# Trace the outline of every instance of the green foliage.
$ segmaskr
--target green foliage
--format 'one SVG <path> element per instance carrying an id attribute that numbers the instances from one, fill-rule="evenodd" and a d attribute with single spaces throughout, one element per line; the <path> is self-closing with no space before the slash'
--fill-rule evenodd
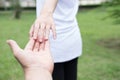
<path id="1" fill-rule="evenodd" d="M 12 9 L 15 9 L 20 7 L 20 0 L 10 0 L 11 2 Z"/>
<path id="2" fill-rule="evenodd" d="M 116 19 L 116 22 L 117 20 L 120 24 L 120 0 L 111 0 L 108 2 L 107 3 L 108 8 L 109 6 L 108 10 L 110 14 L 110 17 L 112 17 Z"/>

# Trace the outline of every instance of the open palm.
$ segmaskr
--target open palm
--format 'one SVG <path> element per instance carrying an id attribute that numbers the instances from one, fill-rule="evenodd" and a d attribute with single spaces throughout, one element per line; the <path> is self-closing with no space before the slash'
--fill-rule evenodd
<path id="1" fill-rule="evenodd" d="M 20 63 L 21 64 L 23 68 L 28 68 L 26 69 L 31 68 L 37 68 L 41 67 L 47 69 L 52 73 L 53 69 L 53 62 L 52 57 L 50 51 L 49 42 L 47 41 L 44 42 L 46 43 L 40 43 L 32 39 L 30 39 L 30 40 L 26 46 L 24 50 L 19 47 L 15 41 L 11 40 L 9 40 L 7 41 L 13 51 L 14 55 Z M 44 48 L 44 50 L 42 46 L 45 45 Z"/>

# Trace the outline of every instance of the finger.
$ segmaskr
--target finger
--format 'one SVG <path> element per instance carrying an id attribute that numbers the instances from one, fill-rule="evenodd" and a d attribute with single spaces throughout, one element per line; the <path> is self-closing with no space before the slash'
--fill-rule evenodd
<path id="1" fill-rule="evenodd" d="M 39 48 L 40 44 L 38 40 L 37 42 L 36 40 L 35 45 L 33 49 L 34 52 L 38 52 L 39 50 Z"/>
<path id="2" fill-rule="evenodd" d="M 45 24 L 43 22 L 43 25 L 42 23 L 38 34 L 38 36 L 39 34 L 38 39 L 41 43 L 43 40 L 45 29 Z"/>
<path id="3" fill-rule="evenodd" d="M 14 40 L 7 40 L 7 42 L 12 50 L 14 54 L 14 55 L 18 54 L 21 49 L 18 45 Z"/>
<path id="4" fill-rule="evenodd" d="M 34 24 L 33 24 L 30 29 L 29 34 L 30 38 L 34 37 L 33 36 L 34 30 Z"/>
<path id="5" fill-rule="evenodd" d="M 47 42 L 46 40 L 44 44 L 45 46 L 44 50 L 48 50 L 49 52 L 50 48 L 50 43 L 48 39 Z"/>
<path id="6" fill-rule="evenodd" d="M 52 28 L 53 38 L 56 39 L 56 32 L 55 25 L 52 25 Z"/>
<path id="7" fill-rule="evenodd" d="M 45 45 L 45 41 L 44 41 L 42 42 L 41 42 L 39 47 L 39 51 L 44 50 Z"/>
<path id="8" fill-rule="evenodd" d="M 48 40 L 50 32 L 50 25 L 47 25 L 46 28 L 45 36 L 45 40 Z"/>
<path id="9" fill-rule="evenodd" d="M 33 37 L 35 39 L 37 39 L 39 29 L 39 25 L 40 24 L 36 23 L 34 28 L 34 32 Z"/>
<path id="10" fill-rule="evenodd" d="M 30 39 L 25 48 L 25 50 L 33 50 L 34 45 L 35 41 L 36 40 Z"/>

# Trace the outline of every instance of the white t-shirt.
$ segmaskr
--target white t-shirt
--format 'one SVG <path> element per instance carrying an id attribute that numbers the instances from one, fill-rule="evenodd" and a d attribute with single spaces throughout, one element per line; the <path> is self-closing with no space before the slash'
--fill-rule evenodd
<path id="1" fill-rule="evenodd" d="M 55 10 L 53 15 L 56 27 L 57 38 L 58 39 L 54 40 L 52 34 L 50 34 L 50 45 L 52 53 L 54 60 L 55 64 L 57 62 L 63 62 L 68 61 L 80 56 L 82 53 L 82 42 L 80 33 L 78 25 L 76 19 L 76 15 L 78 8 L 78 0 L 58 0 L 58 2 Z M 41 15 L 40 14 L 41 9 L 44 4 L 44 0 L 37 0 L 37 16 Z"/>

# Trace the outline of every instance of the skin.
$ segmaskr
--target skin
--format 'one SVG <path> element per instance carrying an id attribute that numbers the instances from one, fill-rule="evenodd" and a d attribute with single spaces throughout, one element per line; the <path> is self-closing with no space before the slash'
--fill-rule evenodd
<path id="1" fill-rule="evenodd" d="M 44 6 L 43 7 L 40 13 L 40 15 L 35 21 L 30 30 L 29 35 L 30 33 L 30 39 L 32 37 L 36 40 L 40 42 L 44 42 L 43 41 L 48 39 L 49 38 L 50 30 L 52 30 L 54 40 L 55 38 L 56 40 L 56 32 L 55 25 L 53 17 L 53 14 L 57 4 L 58 0 L 45 0 Z"/>
<path id="2" fill-rule="evenodd" d="M 48 40 L 44 43 L 39 43 L 34 41 L 36 40 L 30 39 L 25 48 L 26 49 L 21 49 L 18 45 L 14 40 L 7 40 L 7 42 L 12 50 L 15 57 L 21 65 L 23 69 L 25 76 L 25 80 L 52 80 L 51 73 L 52 75 L 53 67 L 53 62 L 51 54 L 49 45 L 49 41 Z M 43 47 L 40 46 L 45 45 L 44 50 Z"/>

